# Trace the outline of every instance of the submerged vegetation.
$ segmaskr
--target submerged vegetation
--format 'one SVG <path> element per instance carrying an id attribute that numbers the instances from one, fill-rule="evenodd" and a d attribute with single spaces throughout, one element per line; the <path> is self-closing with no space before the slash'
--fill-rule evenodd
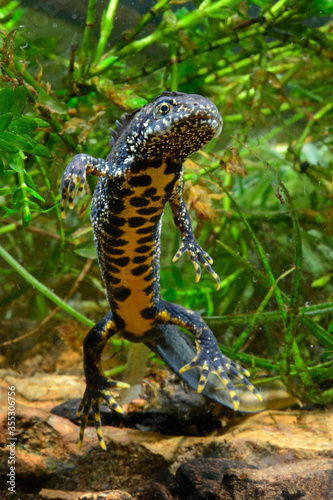
<path id="1" fill-rule="evenodd" d="M 85 152 L 97 158 L 108 155 L 109 128 L 122 113 L 139 107 L 166 89 L 206 95 L 216 103 L 225 121 L 222 135 L 186 162 L 184 192 L 200 244 L 214 257 L 214 268 L 221 278 L 221 290 L 216 293 L 213 281 L 208 274 L 194 287 L 194 272 L 186 256 L 176 266 L 171 261 L 180 241 L 168 211 L 165 215 L 162 241 L 161 282 L 163 297 L 196 310 L 205 316 L 221 344 L 224 353 L 249 365 L 253 373 L 265 373 L 268 381 L 279 377 L 302 401 L 316 403 L 333 402 L 333 210 L 333 171 L 332 166 L 333 120 L 333 0 L 290 0 L 241 2 L 237 0 L 156 1 L 133 25 L 122 1 L 109 0 L 101 17 L 96 12 L 96 0 L 89 0 L 81 37 L 71 44 L 76 27 L 68 26 L 67 45 L 60 50 L 51 28 L 60 6 L 48 13 L 46 4 L 33 14 L 17 0 L 1 0 L 0 5 L 0 194 L 1 320 L 3 324 L 1 339 L 10 364 L 20 358 L 20 343 L 34 331 L 52 343 L 56 325 L 63 338 L 94 324 L 107 310 L 94 249 L 89 218 L 90 192 L 80 197 L 77 208 L 63 223 L 59 208 L 59 185 L 63 170 L 75 153 Z M 121 21 L 123 34 L 113 35 Z M 115 339 L 112 346 L 122 346 L 122 341 Z M 73 2 L 60 2 L 70 10 Z M 89 179 L 90 191 L 94 188 L 94 179 Z"/>

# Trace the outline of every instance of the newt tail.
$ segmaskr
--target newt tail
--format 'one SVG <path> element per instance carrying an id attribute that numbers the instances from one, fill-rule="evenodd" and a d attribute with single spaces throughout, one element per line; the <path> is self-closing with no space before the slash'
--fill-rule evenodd
<path id="1" fill-rule="evenodd" d="M 112 410 L 122 413 L 122 408 L 109 393 L 110 387 L 127 387 L 127 384 L 107 379 L 101 367 L 101 354 L 106 343 L 116 332 L 132 342 L 143 342 L 159 354 L 168 365 L 193 388 L 210 398 L 236 410 L 239 409 L 239 398 L 233 382 L 241 382 L 260 401 L 261 395 L 247 379 L 248 371 L 222 354 L 212 332 L 197 313 L 181 306 L 164 301 L 160 295 L 159 268 L 161 221 L 165 204 L 170 203 L 175 224 L 181 235 L 181 244 L 174 261 L 187 252 L 195 268 L 196 282 L 201 278 L 201 264 L 216 281 L 218 290 L 220 281 L 212 266 L 213 261 L 195 240 L 189 215 L 182 196 L 183 161 L 222 131 L 222 119 L 215 105 L 205 97 L 177 92 L 164 92 L 150 103 L 123 117 L 122 123 L 117 122 L 117 132 L 111 129 L 110 152 L 106 159 L 97 159 L 85 154 L 76 155 L 65 169 L 61 186 L 61 210 L 64 217 L 66 198 L 73 209 L 74 191 L 78 183 L 78 196 L 84 188 L 87 174 L 99 177 L 92 199 L 91 220 L 99 263 L 111 311 L 87 334 L 84 343 L 84 367 L 87 385 L 78 413 L 81 417 L 80 440 L 81 446 L 88 416 L 91 409 L 102 449 L 106 448 L 102 433 L 99 407 L 102 400 L 106 401 Z M 178 329 L 178 325 L 184 327 L 195 336 L 195 348 Z"/>

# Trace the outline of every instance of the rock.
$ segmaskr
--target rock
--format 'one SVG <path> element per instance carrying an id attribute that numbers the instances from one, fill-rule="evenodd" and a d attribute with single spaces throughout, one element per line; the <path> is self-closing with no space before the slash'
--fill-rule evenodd
<path id="1" fill-rule="evenodd" d="M 249 467 L 247 464 L 239 463 L 235 461 L 216 458 L 201 458 L 182 464 L 177 470 L 176 475 L 177 493 L 180 498 L 185 499 L 189 498 L 194 499 L 206 499 L 215 498 L 220 490 L 225 471 L 229 468 L 236 467 L 240 469 Z"/>
<path id="2" fill-rule="evenodd" d="M 32 376 L 27 376 L 7 374 L 4 378 L 8 386 L 15 386 L 16 390 L 16 396 L 22 396 L 27 402 L 38 402 L 38 406 L 42 406 L 42 403 L 48 402 L 49 404 L 47 409 L 51 409 L 50 402 L 53 406 L 57 403 L 55 402 L 70 399 L 76 396 L 81 397 L 85 389 L 85 385 L 83 377 L 71 375 L 39 374 Z"/>
<path id="3" fill-rule="evenodd" d="M 253 470 L 229 469 L 225 473 L 220 491 L 216 498 L 223 500 L 295 500 L 299 499 L 306 500 L 333 500 L 333 460 L 329 459 L 318 459 L 316 460 L 306 460 L 298 462 L 272 466 L 258 470 Z"/>
<path id="4" fill-rule="evenodd" d="M 154 482 L 146 489 L 143 495 L 142 500 L 173 500 L 173 497 L 168 489 L 164 485 L 160 483 Z"/>
<path id="5" fill-rule="evenodd" d="M 97 493 L 89 493 L 81 495 L 76 498 L 76 500 L 134 500 L 133 497 L 124 491 L 118 490 L 108 490 L 110 491 L 106 491 Z"/>
<path id="6" fill-rule="evenodd" d="M 16 381 L 17 386 L 15 433 L 16 441 L 15 452 L 16 494 L 22 500 L 73 500 L 87 492 L 113 492 L 118 489 L 133 497 L 148 500 L 166 500 L 177 494 L 179 500 L 210 499 L 239 500 L 256 498 L 254 491 L 260 492 L 259 500 L 281 499 L 279 491 L 286 492 L 284 499 L 297 499 L 299 494 L 311 496 L 316 487 L 324 496 L 326 488 L 333 488 L 328 475 L 332 474 L 333 446 L 333 406 L 308 411 L 301 409 L 286 412 L 271 410 L 245 417 L 241 415 L 225 416 L 225 425 L 204 436 L 166 435 L 134 429 L 104 426 L 103 431 L 107 447 L 106 453 L 100 449 L 94 427 L 87 427 L 82 451 L 77 450 L 78 427 L 73 423 L 44 409 L 49 404 L 47 392 L 39 392 L 37 381 L 29 396 L 32 400 L 23 402 L 28 386 L 20 383 L 19 376 Z M 5 446 L 8 436 L 8 383 L 13 379 L 0 380 L 0 442 L 4 444 L 0 450 L 0 499 L 11 498 L 6 486 L 8 470 L 8 451 Z M 58 390 L 49 393 L 53 403 L 59 399 Z M 42 401 L 32 401 L 38 394 Z M 315 498 L 326 500 L 325 496 Z"/>
<path id="7" fill-rule="evenodd" d="M 69 491 L 57 490 L 45 489 L 43 488 L 40 492 L 38 498 L 38 500 L 77 500 L 79 493 L 78 491 Z M 83 496 L 84 492 L 82 492 Z"/>
<path id="8" fill-rule="evenodd" d="M 47 411 L 16 404 L 16 435 L 17 439 L 16 452 L 16 491 L 22 495 L 21 500 L 27 498 L 37 499 L 41 487 L 53 490 L 63 490 L 65 485 L 66 491 L 104 491 L 113 488 L 124 489 L 130 494 L 142 494 L 149 483 L 162 471 L 167 469 L 167 464 L 162 456 L 151 452 L 142 444 L 147 439 L 155 439 L 160 436 L 134 430 L 111 428 L 104 428 L 104 434 L 109 447 L 107 452 L 102 451 L 95 436 L 95 428 L 87 428 L 82 453 L 78 448 L 78 427 L 66 419 L 53 415 Z M 6 443 L 7 400 L 0 407 L 0 442 Z M 3 448 L 0 452 L 0 479 L 4 487 L 8 468 L 8 452 Z M 6 498 L 2 493 L 0 488 L 0 498 Z"/>

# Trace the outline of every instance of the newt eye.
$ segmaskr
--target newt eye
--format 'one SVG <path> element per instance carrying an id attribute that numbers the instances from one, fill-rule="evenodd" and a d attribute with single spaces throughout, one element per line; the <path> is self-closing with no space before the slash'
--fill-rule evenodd
<path id="1" fill-rule="evenodd" d="M 171 107 L 171 105 L 167 102 L 163 102 L 157 106 L 156 109 L 156 114 L 160 115 L 164 115 L 168 113 L 170 111 Z"/>

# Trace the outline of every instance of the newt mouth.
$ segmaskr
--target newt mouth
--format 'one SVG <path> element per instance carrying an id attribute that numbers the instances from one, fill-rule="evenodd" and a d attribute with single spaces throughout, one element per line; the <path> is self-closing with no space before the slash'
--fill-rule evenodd
<path id="1" fill-rule="evenodd" d="M 202 120 L 202 125 L 207 124 L 212 127 L 215 131 L 213 138 L 215 138 L 219 136 L 222 130 L 223 126 L 223 122 L 222 117 L 219 121 L 216 117 L 212 116 L 203 116 L 198 115 L 200 116 L 194 116 L 190 118 L 191 121 L 198 120 Z"/>

